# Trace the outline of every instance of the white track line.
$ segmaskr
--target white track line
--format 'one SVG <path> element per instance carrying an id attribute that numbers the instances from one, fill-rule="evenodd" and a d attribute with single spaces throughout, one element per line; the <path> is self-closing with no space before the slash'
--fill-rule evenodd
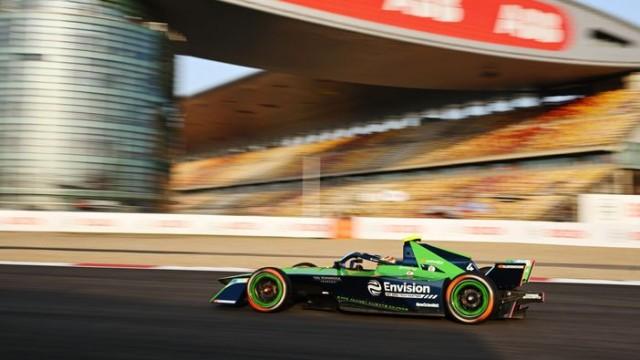
<path id="1" fill-rule="evenodd" d="M 0 265 L 17 266 L 32 266 L 55 267 L 97 268 L 114 269 L 139 270 L 158 270 L 181 271 L 227 272 L 235 272 L 239 273 L 252 272 L 254 269 L 238 267 L 200 267 L 178 266 L 131 265 L 123 264 L 99 264 L 48 262 L 31 262 L 9 261 L 0 261 Z M 573 284 L 596 285 L 611 285 L 634 286 L 640 286 L 640 280 L 611 280 L 589 279 L 553 278 L 534 278 L 529 282 L 536 283 L 550 283 Z"/>
<path id="2" fill-rule="evenodd" d="M 70 267 L 74 265 L 69 263 L 47 262 L 32 262 L 10 261 L 0 261 L 0 265 L 21 266 L 39 266 L 60 267 Z"/>

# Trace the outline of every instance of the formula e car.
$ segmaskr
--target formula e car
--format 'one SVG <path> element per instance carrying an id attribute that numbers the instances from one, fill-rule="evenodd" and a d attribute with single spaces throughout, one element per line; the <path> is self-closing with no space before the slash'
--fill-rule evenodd
<path id="1" fill-rule="evenodd" d="M 526 304 L 544 302 L 544 293 L 528 293 L 520 288 L 530 277 L 534 262 L 529 260 L 513 260 L 497 263 L 491 267 L 479 268 L 473 260 L 468 257 L 421 242 L 419 238 L 410 238 L 403 243 L 403 260 L 396 261 L 365 253 L 351 252 L 335 262 L 332 267 L 317 267 L 309 262 L 282 269 L 271 267 L 262 268 L 250 273 L 218 279 L 226 286 L 210 299 L 211 303 L 231 305 L 243 305 L 248 303 L 255 311 L 267 313 L 282 310 L 296 302 L 302 302 L 308 308 L 377 313 L 437 316 L 446 316 L 463 323 L 474 324 L 493 318 L 523 318 L 527 309 Z"/>

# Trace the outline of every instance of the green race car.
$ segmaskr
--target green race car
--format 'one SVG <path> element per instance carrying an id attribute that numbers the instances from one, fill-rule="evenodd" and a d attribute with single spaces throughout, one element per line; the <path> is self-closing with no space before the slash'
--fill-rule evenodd
<path id="1" fill-rule="evenodd" d="M 219 280 L 226 286 L 212 297 L 210 302 L 218 304 L 235 305 L 249 304 L 254 310 L 265 313 L 279 311 L 296 302 L 303 302 L 309 308 L 378 313 L 436 316 L 448 316 L 462 323 L 478 323 L 491 318 L 523 318 L 527 308 L 524 304 L 544 302 L 544 293 L 529 293 L 519 288 L 530 278 L 534 262 L 529 260 L 514 260 L 497 263 L 490 267 L 480 268 L 468 257 L 421 242 L 419 238 L 409 238 L 403 244 L 403 260 L 397 261 L 366 253 L 352 252 L 337 260 L 332 267 L 317 267 L 309 262 L 282 269 L 272 267 L 262 268 L 250 273 L 226 277 Z"/>

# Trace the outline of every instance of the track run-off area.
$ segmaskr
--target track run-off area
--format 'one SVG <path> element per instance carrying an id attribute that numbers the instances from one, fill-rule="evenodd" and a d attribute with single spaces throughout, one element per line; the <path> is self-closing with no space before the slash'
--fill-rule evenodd
<path id="1" fill-rule="evenodd" d="M 208 298 L 221 287 L 216 279 L 230 274 L 221 272 L 117 269 L 0 265 L 0 359 L 362 359 L 492 358 L 499 359 L 636 358 L 639 352 L 638 329 L 640 322 L 640 286 L 535 283 L 526 285 L 529 289 L 546 291 L 547 303 L 532 305 L 526 319 L 491 321 L 475 326 L 462 325 L 445 319 L 384 316 L 305 310 L 298 306 L 277 314 L 259 314 L 248 308 L 229 308 L 208 304 Z"/>

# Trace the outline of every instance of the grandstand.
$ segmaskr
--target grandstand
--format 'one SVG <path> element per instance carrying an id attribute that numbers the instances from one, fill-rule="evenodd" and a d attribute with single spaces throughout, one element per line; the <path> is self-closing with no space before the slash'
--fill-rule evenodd
<path id="1" fill-rule="evenodd" d="M 626 194 L 638 192 L 640 161 L 640 111 L 637 86 L 624 87 L 620 80 L 640 68 L 639 28 L 567 0 L 535 1 L 523 7 L 523 13 L 542 15 L 556 20 L 527 25 L 528 31 L 504 30 L 503 8 L 513 6 L 510 1 L 460 2 L 464 16 L 446 22 L 387 7 L 373 1 L 353 2 L 334 0 L 189 2 L 189 12 L 180 1 L 152 1 L 156 14 L 186 40 L 177 45 L 178 52 L 268 70 L 182 100 L 186 154 L 173 165 L 171 183 L 173 212 L 211 214 L 430 217 L 481 219 L 575 220 L 576 195 L 587 192 Z"/>
<path id="2" fill-rule="evenodd" d="M 640 126 L 640 95 L 636 89 L 619 88 L 583 95 L 563 104 L 545 104 L 496 112 L 486 111 L 482 114 L 455 120 L 445 119 L 429 110 L 402 114 L 396 118 L 419 116 L 421 125 L 357 135 L 351 134 L 296 144 L 275 146 L 239 153 L 224 154 L 178 163 L 173 167 L 172 186 L 174 193 L 173 210 L 182 213 L 343 216 L 348 215 L 485 219 L 508 219 L 574 221 L 576 195 L 584 192 L 633 193 L 633 181 L 627 181 L 638 173 L 619 161 L 638 139 L 634 130 Z M 304 173 L 303 161 L 308 158 L 319 159 L 320 167 L 316 172 Z M 317 182 L 320 188 L 318 195 L 303 191 L 303 182 Z"/>

